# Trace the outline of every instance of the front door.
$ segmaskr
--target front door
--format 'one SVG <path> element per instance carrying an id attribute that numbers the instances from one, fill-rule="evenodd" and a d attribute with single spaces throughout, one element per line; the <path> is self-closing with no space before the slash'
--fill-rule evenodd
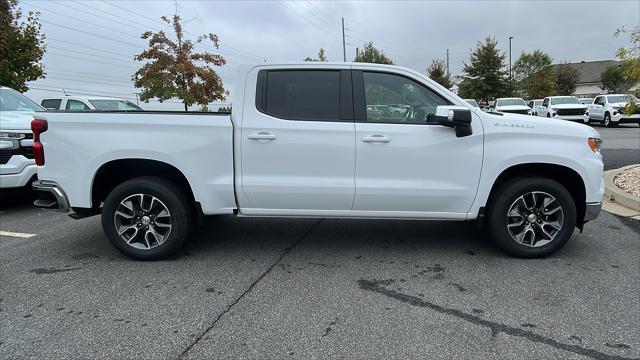
<path id="1" fill-rule="evenodd" d="M 353 113 L 350 70 L 346 66 L 344 70 L 313 70 L 308 68 L 297 70 L 262 70 L 257 75 L 257 100 L 252 97 L 246 97 L 241 127 L 241 186 L 243 199 L 238 199 L 246 213 L 256 213 L 256 209 L 281 209 L 280 214 L 302 214 L 301 209 L 325 210 L 351 210 L 355 190 L 354 177 L 355 154 Z M 248 87 L 247 93 L 254 92 L 253 85 Z"/>
<path id="2" fill-rule="evenodd" d="M 425 85 L 400 74 L 380 72 L 354 71 L 354 98 L 356 122 L 356 193 L 353 210 L 396 212 L 411 212 L 417 217 L 445 218 L 454 217 L 464 217 L 472 205 L 478 186 L 483 154 L 483 135 L 479 117 L 474 114 L 472 123 L 473 135 L 457 138 L 453 129 L 438 125 L 433 119 L 437 106 L 451 104 L 445 98 Z"/>

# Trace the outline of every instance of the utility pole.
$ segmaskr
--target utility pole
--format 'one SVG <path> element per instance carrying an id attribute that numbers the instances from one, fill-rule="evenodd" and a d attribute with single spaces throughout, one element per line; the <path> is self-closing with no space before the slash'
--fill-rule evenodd
<path id="1" fill-rule="evenodd" d="M 343 61 L 346 62 L 346 47 L 345 34 L 344 19 L 342 16 L 341 20 L 342 24 L 342 36 L 343 54 Z"/>
<path id="2" fill-rule="evenodd" d="M 449 49 L 446 49 L 446 66 L 447 76 L 450 76 L 449 65 Z"/>
<path id="3" fill-rule="evenodd" d="M 513 95 L 512 78 L 512 39 L 514 38 L 513 36 L 509 36 L 509 91 L 510 95 Z"/>

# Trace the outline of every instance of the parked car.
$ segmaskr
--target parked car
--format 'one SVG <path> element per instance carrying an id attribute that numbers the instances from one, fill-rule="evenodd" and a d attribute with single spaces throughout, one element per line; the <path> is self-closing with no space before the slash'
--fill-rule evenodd
<path id="1" fill-rule="evenodd" d="M 469 107 L 465 101 L 422 74 L 402 67 L 361 63 L 302 63 L 281 65 L 265 64 L 241 67 L 234 95 L 232 114 L 97 112 L 88 113 L 52 112 L 32 122 L 36 144 L 35 153 L 40 179 L 33 186 L 41 194 L 35 206 L 73 212 L 76 219 L 101 213 L 103 229 L 112 246 L 135 259 L 161 259 L 172 255 L 184 244 L 201 215 L 233 214 L 243 216 L 476 220 L 484 221 L 492 238 L 504 251 L 519 257 L 540 257 L 555 252 L 568 241 L 576 227 L 580 228 L 599 213 L 604 190 L 600 135 L 591 127 L 508 113 L 486 113 Z M 370 118 L 367 107 L 387 103 L 408 105 L 412 110 L 402 117 Z"/>
<path id="2" fill-rule="evenodd" d="M 36 167 L 32 152 L 33 142 L 33 134 L 31 130 L 31 122 L 34 118 L 35 112 L 44 111 L 43 108 L 20 93 L 8 87 L 0 86 L 0 188 L 21 188 L 31 183 L 36 177 Z"/>
<path id="3" fill-rule="evenodd" d="M 85 111 L 90 110 L 118 110 L 139 111 L 144 110 L 129 100 L 115 98 L 99 97 L 63 96 L 65 97 L 43 98 L 41 102 L 42 107 L 51 110 Z"/>
<path id="4" fill-rule="evenodd" d="M 575 96 L 551 96 L 544 99 L 541 106 L 538 110 L 538 115 L 553 118 L 574 121 L 584 123 L 588 123 L 589 119 L 587 106 L 582 104 Z"/>
<path id="5" fill-rule="evenodd" d="M 474 107 L 475 108 L 480 109 L 480 105 L 477 103 L 475 99 L 462 99 L 465 101 L 470 105 Z"/>
<path id="6" fill-rule="evenodd" d="M 527 106 L 526 102 L 521 98 L 511 97 L 513 98 L 500 98 L 496 99 L 494 106 L 494 110 L 497 112 L 506 113 L 512 113 L 528 115 L 530 112 L 531 108 Z"/>
<path id="7" fill-rule="evenodd" d="M 542 105 L 543 99 L 533 99 L 535 100 L 530 100 L 527 105 L 530 109 L 531 109 L 529 115 L 539 116 L 541 115 L 538 115 L 538 111 Z"/>
<path id="8" fill-rule="evenodd" d="M 589 120 L 601 122 L 608 127 L 614 127 L 619 124 L 630 123 L 635 123 L 640 125 L 640 114 L 626 115 L 623 108 L 630 102 L 638 103 L 638 99 L 632 95 L 622 94 L 610 94 L 608 95 L 602 95 L 598 96 L 594 99 L 593 103 L 589 105 Z"/>
<path id="9" fill-rule="evenodd" d="M 594 99 L 592 98 L 579 98 L 578 100 L 583 104 L 588 106 L 588 105 L 592 104 Z"/>

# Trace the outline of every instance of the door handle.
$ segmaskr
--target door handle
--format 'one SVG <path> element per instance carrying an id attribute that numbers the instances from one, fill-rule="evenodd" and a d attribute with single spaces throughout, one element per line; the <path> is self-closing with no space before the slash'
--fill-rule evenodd
<path id="1" fill-rule="evenodd" d="M 374 143 L 387 143 L 391 141 L 392 140 L 388 137 L 381 135 L 375 134 L 377 135 L 372 135 L 363 137 L 362 140 L 363 142 Z"/>
<path id="2" fill-rule="evenodd" d="M 259 132 L 255 134 L 248 135 L 248 139 L 257 140 L 274 140 L 277 138 L 276 135 L 272 134 L 268 132 Z"/>

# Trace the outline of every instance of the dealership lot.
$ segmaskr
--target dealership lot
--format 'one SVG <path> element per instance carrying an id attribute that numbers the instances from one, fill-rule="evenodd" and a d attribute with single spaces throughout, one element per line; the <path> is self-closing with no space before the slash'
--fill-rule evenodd
<path id="1" fill-rule="evenodd" d="M 449 222 L 306 219 L 253 219 L 224 217 L 210 218 L 192 241 L 174 260 L 157 262 L 134 262 L 117 253 L 103 237 L 98 216 L 75 222 L 66 215 L 32 208 L 25 199 L 8 198 L 3 200 L 0 216 L 0 358 L 178 358 L 182 359 L 217 358 L 518 358 L 627 359 L 640 357 L 640 222 L 604 213 L 572 238 L 565 248 L 547 259 L 523 260 L 505 257 L 470 224 Z M 604 154 L 607 169 L 640 162 L 640 129 L 635 124 L 613 129 L 597 127 L 605 139 Z"/>

